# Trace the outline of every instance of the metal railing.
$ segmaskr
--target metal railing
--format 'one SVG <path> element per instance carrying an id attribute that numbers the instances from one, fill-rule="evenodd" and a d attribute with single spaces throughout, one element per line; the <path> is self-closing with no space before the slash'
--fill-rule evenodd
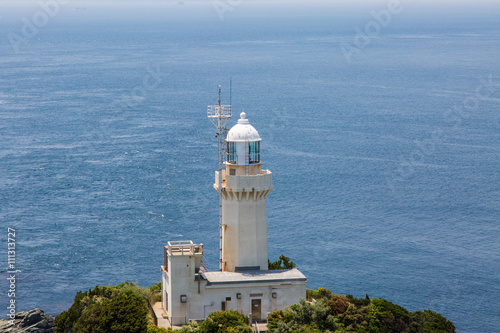
<path id="1" fill-rule="evenodd" d="M 203 253 L 203 244 L 195 244 L 191 241 L 169 241 L 167 246 L 166 247 L 167 250 L 169 255 L 179 254 L 184 255 L 204 254 Z"/>
<path id="2" fill-rule="evenodd" d="M 253 324 L 254 327 L 253 328 L 254 332 L 259 333 L 260 333 L 259 324 L 258 326 L 258 322 L 259 321 L 255 320 L 253 322 L 254 326 Z"/>
<path id="3" fill-rule="evenodd" d="M 148 306 L 150 313 L 151 316 L 153 320 L 154 325 L 157 326 L 158 326 L 158 319 L 154 310 L 154 305 L 156 302 L 157 295 L 160 294 L 161 296 L 161 291 L 152 291 L 148 298 Z"/>
<path id="4" fill-rule="evenodd" d="M 207 117 L 213 122 L 216 127 L 219 127 L 219 125 L 225 126 L 228 120 L 232 118 L 232 106 L 230 105 L 209 105 L 207 108 Z M 221 118 L 222 120 L 222 124 L 218 122 Z"/>

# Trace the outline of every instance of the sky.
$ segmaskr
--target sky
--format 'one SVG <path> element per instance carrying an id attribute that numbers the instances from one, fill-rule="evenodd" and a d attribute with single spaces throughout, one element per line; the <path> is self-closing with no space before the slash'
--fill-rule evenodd
<path id="1" fill-rule="evenodd" d="M 3 21 L 18 17 L 14 12 L 29 13 L 38 10 L 44 4 L 57 2 L 63 10 L 81 11 L 88 10 L 99 10 L 103 17 L 107 15 L 111 17 L 133 10 L 135 14 L 160 9 L 168 9 L 168 13 L 175 15 L 212 15 L 218 5 L 220 10 L 224 10 L 224 6 L 236 15 L 248 15 L 257 14 L 263 16 L 277 16 L 298 15 L 303 16 L 321 14 L 325 16 L 338 14 L 347 15 L 362 13 L 374 9 L 387 7 L 391 2 L 398 2 L 403 6 L 411 6 L 415 13 L 424 12 L 430 15 L 443 15 L 452 14 L 460 11 L 465 14 L 474 15 L 474 13 L 497 13 L 500 17 L 500 1 L 495 0 L 364 0 L 273 0 L 128 0 L 0 0 L 0 16 Z"/>
<path id="2" fill-rule="evenodd" d="M 271 6 L 275 5 L 284 6 L 315 6 L 320 5 L 334 7 L 356 4 L 366 5 L 387 4 L 393 1 L 399 2 L 402 4 L 414 3 L 422 4 L 447 5 L 451 6 L 460 5 L 476 6 L 484 4 L 498 4 L 499 0 L 0 0 L 0 7 L 16 7 L 27 6 L 34 7 L 39 6 L 40 2 L 46 3 L 55 1 L 62 5 L 84 7 L 106 7 L 110 6 L 127 7 L 161 6 L 182 5 L 194 6 L 213 5 L 217 3 L 235 6 L 250 4 L 262 6 Z"/>
<path id="3" fill-rule="evenodd" d="M 0 29 L 19 32 L 24 26 L 26 21 L 35 21 L 45 6 L 58 5 L 57 11 L 66 15 L 54 15 L 50 22 L 76 25 L 123 23 L 128 24 L 146 24 L 168 22 L 203 22 L 212 23 L 216 26 L 222 26 L 229 23 L 238 24 L 238 20 L 247 18 L 264 20 L 316 18 L 328 20 L 334 23 L 345 19 L 355 23 L 372 19 L 371 12 L 384 10 L 393 3 L 397 3 L 405 9 L 401 19 L 419 22 L 436 22 L 445 18 L 458 23 L 472 17 L 488 21 L 500 19 L 500 0 L 344 0 L 340 1 L 328 0 L 181 0 L 21 0 L 0 0 Z"/>

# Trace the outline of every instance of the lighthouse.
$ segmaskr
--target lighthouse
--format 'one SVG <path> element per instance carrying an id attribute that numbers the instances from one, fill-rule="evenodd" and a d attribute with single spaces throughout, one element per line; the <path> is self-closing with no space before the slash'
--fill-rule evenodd
<path id="1" fill-rule="evenodd" d="M 232 117 L 232 106 L 221 104 L 219 85 L 219 104 L 208 106 L 207 116 L 217 127 L 219 166 L 215 173 L 214 187 L 219 193 L 219 269 L 215 271 L 207 271 L 202 243 L 196 244 L 189 240 L 183 241 L 170 241 L 164 248 L 163 264 L 161 268 L 162 282 L 162 301 L 163 317 L 168 317 L 169 325 L 184 325 L 192 321 L 206 318 L 213 311 L 237 310 L 247 315 L 253 321 L 266 319 L 271 312 L 299 302 L 300 298 L 305 298 L 307 279 L 298 269 L 268 270 L 268 255 L 266 201 L 273 188 L 271 171 L 262 169 L 261 152 L 261 139 L 258 132 L 250 123 L 243 111 L 236 124 L 228 131 L 226 125 Z M 207 178 L 207 186 L 212 183 Z"/>
<path id="2" fill-rule="evenodd" d="M 237 272 L 259 270 L 267 270 L 268 262 L 266 199 L 273 188 L 272 181 L 272 173 L 268 170 L 263 170 L 260 156 L 261 139 L 257 130 L 251 125 L 244 112 L 241 112 L 239 121 L 228 132 L 226 140 L 226 160 L 222 176 L 216 171 L 214 188 L 219 191 L 222 198 L 222 271 Z M 219 180 L 223 183 L 219 185 Z"/>

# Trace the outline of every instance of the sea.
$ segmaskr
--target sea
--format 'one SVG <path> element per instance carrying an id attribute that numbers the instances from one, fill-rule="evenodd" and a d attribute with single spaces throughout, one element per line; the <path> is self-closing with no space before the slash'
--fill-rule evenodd
<path id="1" fill-rule="evenodd" d="M 292 259 L 308 279 L 308 288 L 326 287 L 335 293 L 390 300 L 412 311 L 431 309 L 450 319 L 461 333 L 500 332 L 500 6 L 492 2 L 464 3 L 401 3 L 397 8 L 385 2 L 353 5 L 273 2 L 252 4 L 223 0 L 211 2 L 168 1 L 160 5 L 113 5 L 112 1 L 88 6 L 65 1 L 49 10 L 39 4 L 23 7 L 3 7 L 0 16 L 0 263 L 0 317 L 7 317 L 9 301 L 15 298 L 16 312 L 39 307 L 53 316 L 69 308 L 76 293 L 101 285 L 116 285 L 128 280 L 145 287 L 160 282 L 163 247 L 171 240 L 189 240 L 203 244 L 209 270 L 218 270 L 218 197 L 213 185 L 218 156 L 215 126 L 207 119 L 207 105 L 217 103 L 220 84 L 222 104 L 232 104 L 234 115 L 227 127 L 234 126 L 242 111 L 260 134 L 262 166 L 272 172 L 274 188 L 267 200 L 269 259 L 276 260 L 282 253 Z M 8 296 L 8 243 L 15 243 L 15 297 Z M 16 231 L 8 241 L 8 228 Z"/>

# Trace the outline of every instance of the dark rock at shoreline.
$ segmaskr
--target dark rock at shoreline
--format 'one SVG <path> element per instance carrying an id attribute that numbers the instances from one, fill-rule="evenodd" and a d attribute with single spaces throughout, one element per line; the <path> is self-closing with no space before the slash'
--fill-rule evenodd
<path id="1" fill-rule="evenodd" d="M 8 318 L 0 319 L 0 332 L 9 333 L 25 332 L 26 333 L 50 333 L 54 332 L 55 326 L 53 317 L 45 313 L 41 309 L 37 309 L 15 313 L 15 319 Z"/>

